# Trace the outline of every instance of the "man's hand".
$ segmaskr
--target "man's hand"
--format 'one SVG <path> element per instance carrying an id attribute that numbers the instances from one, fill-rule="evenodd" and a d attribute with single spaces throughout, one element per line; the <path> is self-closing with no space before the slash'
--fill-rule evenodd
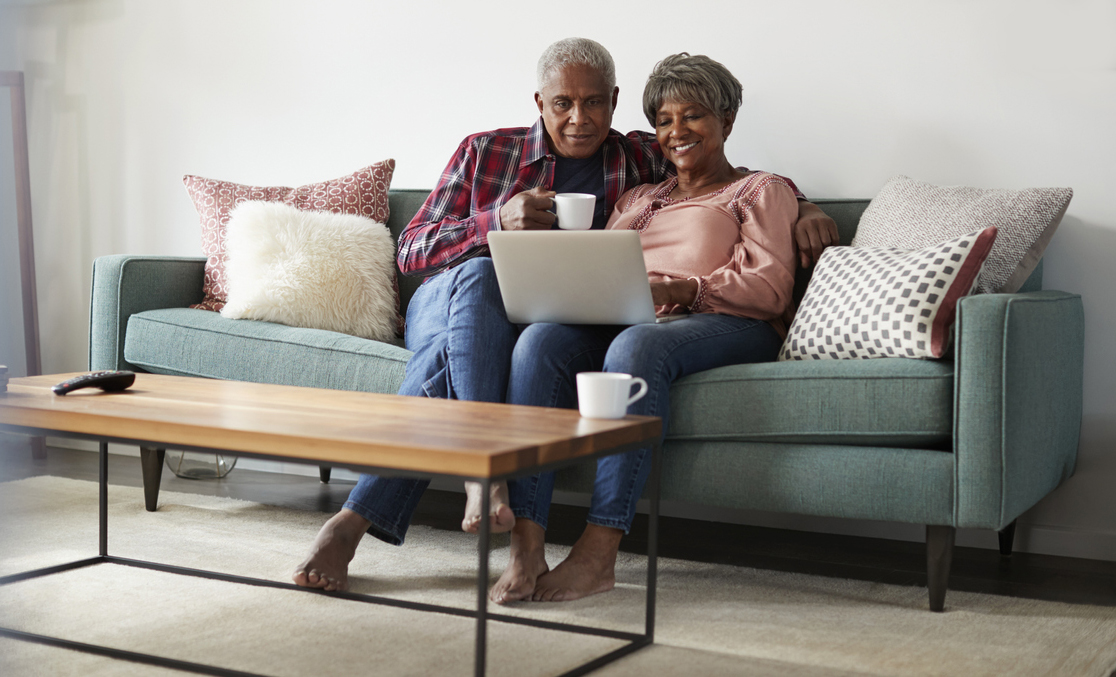
<path id="1" fill-rule="evenodd" d="M 672 280 L 650 283 L 653 304 L 657 306 L 678 305 L 688 307 L 692 305 L 696 299 L 699 289 L 698 282 L 692 279 L 685 279 L 681 280 Z"/>
<path id="2" fill-rule="evenodd" d="M 817 263 L 824 248 L 833 245 L 839 244 L 839 236 L 835 222 L 817 206 L 804 200 L 798 200 L 799 214 L 798 219 L 793 228 L 793 235 L 799 251 L 799 262 L 801 267 L 805 268 Z"/>
<path id="3" fill-rule="evenodd" d="M 500 212 L 501 228 L 506 231 L 515 230 L 548 229 L 554 224 L 556 218 L 554 214 L 548 211 L 553 205 L 556 192 L 537 187 L 517 194 L 501 207 Z"/>

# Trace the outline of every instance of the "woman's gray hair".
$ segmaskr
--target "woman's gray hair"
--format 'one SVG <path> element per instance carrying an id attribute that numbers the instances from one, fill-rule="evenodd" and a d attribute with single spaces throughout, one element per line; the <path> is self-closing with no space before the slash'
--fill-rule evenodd
<path id="1" fill-rule="evenodd" d="M 736 114 L 742 102 L 742 85 L 724 65 L 703 55 L 691 55 L 683 52 L 665 58 L 656 64 L 646 84 L 643 96 L 643 111 L 653 128 L 656 124 L 657 113 L 664 100 L 696 103 L 719 115 Z"/>
<path id="2" fill-rule="evenodd" d="M 544 52 L 537 63 L 537 81 L 538 91 L 542 91 L 554 71 L 573 65 L 586 65 L 596 70 L 604 79 L 610 92 L 616 87 L 615 64 L 609 52 L 600 44 L 590 39 L 582 38 L 568 38 L 552 43 Z"/>

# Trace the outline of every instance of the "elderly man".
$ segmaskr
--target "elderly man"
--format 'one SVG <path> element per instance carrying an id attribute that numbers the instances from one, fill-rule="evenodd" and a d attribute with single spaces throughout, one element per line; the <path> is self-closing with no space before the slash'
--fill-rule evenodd
<path id="1" fill-rule="evenodd" d="M 594 193 L 598 198 L 592 228 L 603 228 L 619 195 L 639 184 L 660 182 L 672 173 L 652 134 L 636 131 L 623 136 L 610 127 L 618 96 L 613 59 L 601 45 L 588 39 L 572 38 L 552 44 L 537 64 L 538 90 L 534 95 L 541 117 L 532 127 L 499 130 L 469 136 L 460 144 L 438 184 L 400 238 L 398 264 L 404 274 L 428 276 L 408 305 L 406 344 L 413 352 L 399 394 L 494 402 L 505 400 L 512 354 L 520 329 L 507 321 L 487 247 L 487 233 L 494 230 L 550 229 L 554 224 L 551 198 L 558 192 Z M 362 475 L 341 511 L 322 526 L 309 555 L 293 574 L 296 584 L 330 590 L 348 589 L 347 568 L 365 532 L 394 545 L 402 543 L 412 514 L 428 481 Z M 543 568 L 518 556 L 538 546 L 541 528 L 527 519 L 516 520 L 508 505 L 506 486 L 494 488 L 492 526 L 497 532 L 512 529 L 512 562 L 491 593 L 494 600 L 501 603 L 530 597 Z M 799 219 L 794 231 L 802 265 L 817 259 L 823 247 L 837 242 L 836 226 L 823 212 L 799 197 Z M 478 526 L 480 497 L 475 486 L 469 487 L 464 530 L 473 531 Z"/>

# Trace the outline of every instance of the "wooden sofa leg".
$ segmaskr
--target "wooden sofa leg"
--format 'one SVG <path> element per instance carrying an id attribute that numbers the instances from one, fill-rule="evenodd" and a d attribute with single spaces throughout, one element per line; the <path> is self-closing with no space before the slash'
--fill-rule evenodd
<path id="1" fill-rule="evenodd" d="M 141 447 L 140 451 L 146 511 L 156 512 L 165 455 L 165 448 L 155 448 Z"/>
<path id="2" fill-rule="evenodd" d="M 1011 557 L 1017 520 L 1013 520 L 1008 526 L 998 532 L 1000 555 L 1007 557 Z"/>
<path id="3" fill-rule="evenodd" d="M 320 478 L 321 483 L 329 483 L 331 475 L 331 467 L 327 466 L 320 466 L 319 468 Z"/>
<path id="4" fill-rule="evenodd" d="M 944 601 L 946 594 L 956 531 L 954 527 L 946 526 L 928 525 L 926 529 L 927 559 L 927 566 L 929 597 L 929 606 L 931 611 L 940 612 L 944 609 Z"/>

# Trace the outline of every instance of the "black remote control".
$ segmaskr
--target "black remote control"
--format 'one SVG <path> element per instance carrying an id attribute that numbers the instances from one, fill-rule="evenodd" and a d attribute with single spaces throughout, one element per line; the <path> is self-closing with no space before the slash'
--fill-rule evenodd
<path id="1" fill-rule="evenodd" d="M 96 387 L 107 392 L 123 391 L 135 382 L 135 373 L 131 371 L 104 370 L 81 375 L 67 380 L 53 386 L 52 391 L 57 395 L 64 395 L 75 390 L 91 387 Z"/>

